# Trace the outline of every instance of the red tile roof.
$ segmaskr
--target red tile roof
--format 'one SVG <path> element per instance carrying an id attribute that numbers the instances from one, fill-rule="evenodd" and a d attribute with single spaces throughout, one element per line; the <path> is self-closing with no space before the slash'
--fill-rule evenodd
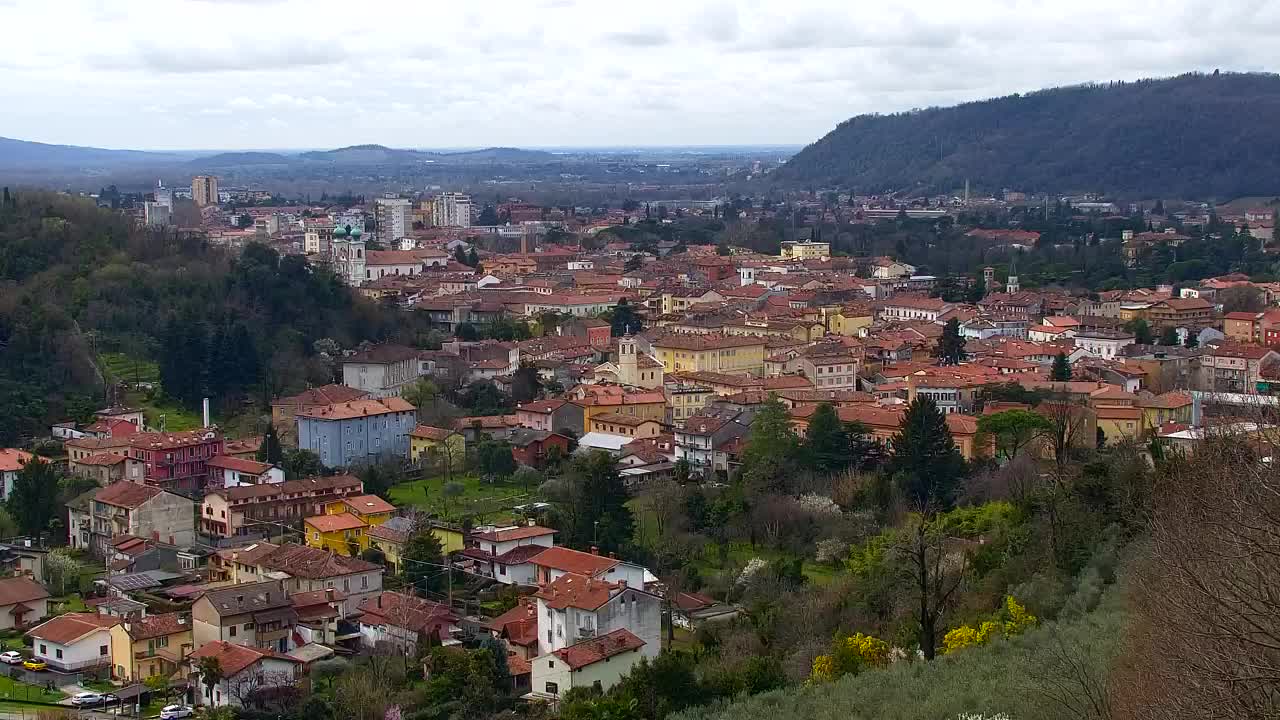
<path id="1" fill-rule="evenodd" d="M 363 615 L 361 622 L 368 624 L 389 625 L 406 629 L 414 632 L 432 632 L 455 622 L 459 619 L 448 607 L 442 604 L 396 592 L 389 591 L 362 601 L 358 609 Z"/>
<path id="2" fill-rule="evenodd" d="M 140 506 L 163 492 L 160 488 L 124 481 L 112 484 L 98 491 L 93 498 L 97 501 L 110 505 L 132 509 Z"/>
<path id="3" fill-rule="evenodd" d="M 412 412 L 417 409 L 406 401 L 398 397 L 388 397 L 379 399 L 359 399 L 331 405 L 317 407 L 299 412 L 298 417 L 328 420 L 340 420 L 402 412 Z"/>
<path id="4" fill-rule="evenodd" d="M 533 563 L 540 566 L 572 573 L 594 577 L 617 565 L 619 561 L 615 559 L 578 551 L 563 547 L 552 547 L 545 550 L 532 559 Z"/>
<path id="5" fill-rule="evenodd" d="M 32 601 L 50 597 L 49 593 L 38 583 L 24 576 L 18 576 L 9 578 L 0 579 L 0 608 L 18 603 L 27 603 Z"/>
<path id="6" fill-rule="evenodd" d="M 558 531 L 546 527 L 525 525 L 511 528 L 502 528 L 491 532 L 473 533 L 473 538 L 490 542 L 505 542 L 537 537 L 541 537 L 554 534 Z"/>
<path id="7" fill-rule="evenodd" d="M 11 472 L 19 471 L 25 463 L 30 462 L 35 456 L 22 450 L 10 448 L 0 448 L 0 471 Z"/>
<path id="8" fill-rule="evenodd" d="M 558 610 L 569 608 L 575 608 L 594 611 L 608 602 L 615 590 L 620 589 L 617 584 L 591 578 L 577 573 L 567 572 L 552 582 L 539 589 L 534 595 L 544 601 L 547 607 Z"/>
<path id="9" fill-rule="evenodd" d="M 254 475 L 261 475 L 269 471 L 274 466 L 270 464 L 223 455 L 219 455 L 209 459 L 206 463 L 208 467 L 227 469 Z"/>
<path id="10" fill-rule="evenodd" d="M 265 658 L 271 658 L 283 661 L 301 664 L 301 661 L 286 655 L 241 645 L 230 644 L 223 641 L 212 641 L 206 643 L 189 656 L 195 663 L 205 657 L 217 658 L 220 669 L 225 677 L 231 677 L 245 670 Z"/>
<path id="11" fill-rule="evenodd" d="M 366 514 L 389 513 L 395 511 L 395 506 L 383 499 L 375 495 L 359 495 L 345 497 L 342 502 L 348 506 L 352 511 L 361 514 Z"/>
<path id="12" fill-rule="evenodd" d="M 97 630 L 111 627 L 121 622 L 122 618 L 91 613 L 67 613 L 47 621 L 28 631 L 28 635 L 61 645 L 68 645 Z"/>
<path id="13" fill-rule="evenodd" d="M 410 437 L 435 441 L 443 441 L 457 433 L 452 430 L 425 425 L 418 425 L 409 434 Z"/>
<path id="14" fill-rule="evenodd" d="M 275 399 L 272 405 L 287 405 L 310 406 L 336 404 L 365 397 L 368 393 L 344 385 L 332 384 L 309 389 L 297 395 Z"/>
<path id="15" fill-rule="evenodd" d="M 645 645 L 644 641 L 626 629 L 619 629 L 604 635 L 577 643 L 568 647 L 555 651 L 556 655 L 572 669 L 578 669 L 626 652 L 637 650 Z"/>
<path id="16" fill-rule="evenodd" d="M 134 448 L 146 450 L 166 450 L 182 448 L 220 441 L 222 436 L 214 429 L 203 428 L 189 431 L 158 433 L 138 433 L 128 437 L 129 445 Z"/>
<path id="17" fill-rule="evenodd" d="M 313 516 L 304 519 L 304 524 L 322 533 L 338 532 L 365 527 L 366 523 L 350 513 L 344 511 L 343 513 Z"/>

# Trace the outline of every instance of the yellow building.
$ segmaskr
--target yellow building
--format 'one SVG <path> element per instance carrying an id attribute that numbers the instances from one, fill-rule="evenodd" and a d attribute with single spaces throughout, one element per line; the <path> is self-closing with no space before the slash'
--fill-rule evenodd
<path id="1" fill-rule="evenodd" d="M 569 393 L 573 403 L 583 408 L 583 428 L 591 428 L 595 417 L 599 415 L 611 413 L 662 422 L 666 420 L 666 394 L 661 390 L 652 390 L 633 392 L 616 385 L 580 385 Z"/>
<path id="2" fill-rule="evenodd" d="M 1143 434 L 1143 413 L 1142 408 L 1118 406 L 1105 406 L 1094 408 L 1097 418 L 1097 428 L 1104 433 L 1105 444 L 1109 446 L 1129 440 L 1140 440 Z"/>
<path id="3" fill-rule="evenodd" d="M 1187 392 L 1172 391 L 1149 398 L 1139 397 L 1137 404 L 1143 411 L 1143 427 L 1149 431 L 1155 431 L 1166 423 L 1171 422 L 1190 424 L 1192 417 L 1193 399 Z"/>
<path id="4" fill-rule="evenodd" d="M 763 375 L 766 343 L 765 339 L 753 336 L 734 336 L 714 334 L 671 334 L 651 342 L 658 360 L 663 363 L 665 372 L 697 372 L 748 373 L 758 376 Z"/>
<path id="5" fill-rule="evenodd" d="M 828 331 L 835 334 L 847 337 L 863 337 L 874 320 L 874 312 L 868 308 L 858 308 L 844 307 L 828 312 L 826 316 Z"/>
<path id="6" fill-rule="evenodd" d="M 395 509 L 393 505 L 374 495 L 361 495 L 344 498 L 327 503 L 324 515 L 308 517 L 303 519 L 307 545 L 345 555 L 349 555 L 354 543 L 361 552 L 369 547 L 368 528 L 382 524 L 390 518 Z"/>
<path id="7" fill-rule="evenodd" d="M 823 242 L 801 241 L 783 241 L 781 245 L 781 257 L 785 259 L 800 260 L 826 259 L 830 257 L 830 244 Z"/>
<path id="8" fill-rule="evenodd" d="M 456 471 L 465 465 L 465 437 L 456 431 L 425 425 L 419 425 L 409 433 L 410 443 L 410 458 L 415 461 L 430 461 L 442 464 L 448 462 Z"/>
<path id="9" fill-rule="evenodd" d="M 147 616 L 137 620 L 127 620 L 110 628 L 112 667 L 112 678 L 127 682 L 141 682 L 152 676 L 170 677 L 179 670 L 185 659 L 194 650 L 190 616 L 174 612 Z"/>

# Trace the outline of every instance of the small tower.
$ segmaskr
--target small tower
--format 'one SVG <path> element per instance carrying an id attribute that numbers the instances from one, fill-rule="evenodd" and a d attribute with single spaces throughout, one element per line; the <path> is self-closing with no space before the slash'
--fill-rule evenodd
<path id="1" fill-rule="evenodd" d="M 990 266 L 983 268 L 983 278 L 985 289 L 989 292 L 993 289 L 995 281 L 995 269 Z"/>
<path id="2" fill-rule="evenodd" d="M 618 379 L 621 384 L 631 386 L 640 386 L 640 382 L 637 351 L 635 339 L 629 334 L 619 339 L 618 352 Z"/>
<path id="3" fill-rule="evenodd" d="M 1013 294 L 1018 292 L 1020 288 L 1017 275 L 1016 264 L 1016 256 L 1010 265 L 1010 274 L 1008 275 L 1006 292 L 1009 294 Z"/>

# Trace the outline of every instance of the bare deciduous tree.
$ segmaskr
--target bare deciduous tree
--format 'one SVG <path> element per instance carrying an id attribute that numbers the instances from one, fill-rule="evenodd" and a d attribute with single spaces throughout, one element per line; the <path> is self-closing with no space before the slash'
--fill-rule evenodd
<path id="1" fill-rule="evenodd" d="M 1149 549 L 1138 572 L 1133 604 L 1135 613 L 1123 668 L 1113 694 L 1118 716 L 1156 720 L 1196 718 L 1260 718 L 1280 715 L 1280 473 L 1273 463 L 1262 462 L 1256 438 L 1209 437 L 1190 459 L 1170 463 L 1155 487 Z"/>

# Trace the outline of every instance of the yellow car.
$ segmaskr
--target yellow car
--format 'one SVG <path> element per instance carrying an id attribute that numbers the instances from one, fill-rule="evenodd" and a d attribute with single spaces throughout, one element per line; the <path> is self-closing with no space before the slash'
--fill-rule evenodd
<path id="1" fill-rule="evenodd" d="M 23 662 L 23 667 L 28 670 L 36 671 L 47 670 L 47 663 L 41 659 L 32 658 Z"/>

